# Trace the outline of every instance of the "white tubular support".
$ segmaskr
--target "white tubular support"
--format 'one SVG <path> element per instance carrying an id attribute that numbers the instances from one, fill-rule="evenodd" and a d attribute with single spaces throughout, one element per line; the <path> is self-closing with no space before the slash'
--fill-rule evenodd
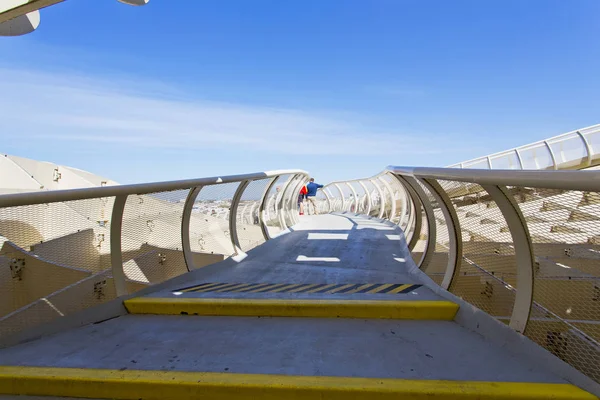
<path id="1" fill-rule="evenodd" d="M 188 271 L 194 270 L 195 266 L 191 249 L 190 236 L 190 231 L 191 213 L 196 199 L 202 187 L 196 187 L 189 191 L 182 211 L 181 234 L 184 259 Z"/>
<path id="2" fill-rule="evenodd" d="M 544 143 L 549 153 L 553 164 L 553 168 L 554 170 L 558 170 L 558 163 L 555 154 L 547 140 L 546 140 L 542 143 Z"/>
<path id="3" fill-rule="evenodd" d="M 340 195 L 341 203 L 341 212 L 345 212 L 346 210 L 345 203 L 346 205 L 346 203 L 343 192 L 338 183 L 334 184 Z"/>
<path id="4" fill-rule="evenodd" d="M 266 222 L 269 218 L 268 211 L 272 200 L 272 196 L 268 195 L 279 178 L 279 176 L 275 176 L 267 186 L 261 198 L 258 213 L 260 226 L 265 240 L 269 240 L 271 239 Z"/>
<path id="5" fill-rule="evenodd" d="M 361 186 L 365 192 L 367 199 L 367 208 L 366 212 L 363 213 L 366 215 L 370 215 L 371 210 L 372 206 L 372 201 L 370 192 L 367 188 L 367 186 L 363 183 L 362 179 L 361 181 L 358 181 Z"/>
<path id="6" fill-rule="evenodd" d="M 401 205 L 401 212 L 399 217 L 398 224 L 404 230 L 404 224 L 405 220 L 409 217 L 410 209 L 410 197 L 407 192 L 406 187 L 402 183 L 398 181 L 396 176 L 392 174 L 396 180 L 399 184 L 402 191 L 402 195 L 403 197 Z"/>
<path id="7" fill-rule="evenodd" d="M 517 273 L 517 288 L 513 310 L 510 321 L 509 326 L 521 333 L 525 333 L 531 310 L 533 298 L 533 290 L 534 268 L 535 262 L 532 243 L 525 219 L 514 199 L 508 192 L 506 188 L 501 186 L 487 185 L 482 185 L 498 206 L 504 217 L 512 237 L 514 245 Z"/>
<path id="8" fill-rule="evenodd" d="M 440 184 L 436 180 L 430 179 L 418 179 L 427 188 L 438 203 L 441 210 L 444 216 L 449 236 L 449 242 L 448 261 L 443 280 L 440 286 L 445 289 L 449 290 L 452 286 L 460 270 L 460 266 L 462 261 L 462 246 L 463 248 L 462 236 L 459 219 L 451 200 Z"/>
<path id="9" fill-rule="evenodd" d="M 424 210 L 428 230 L 426 244 L 421 258 L 417 264 L 420 269 L 426 268 L 435 250 L 437 235 L 435 217 L 431 204 L 425 192 L 419 184 L 416 178 L 410 177 L 398 177 L 404 180 L 414 192 L 419 199 Z M 421 234 L 417 231 L 417 235 Z"/>
<path id="10" fill-rule="evenodd" d="M 582 141 L 586 150 L 587 156 L 586 167 L 587 167 L 591 166 L 593 158 L 593 154 L 591 146 L 589 142 L 585 136 L 579 131 L 576 131 L 576 132 Z"/>
<path id="11" fill-rule="evenodd" d="M 391 222 L 394 218 L 396 214 L 396 203 L 391 185 L 382 176 L 378 178 L 383 184 L 385 188 L 389 193 L 391 202 L 391 210 L 390 215 L 388 218 Z"/>
<path id="12" fill-rule="evenodd" d="M 299 194 L 302 187 L 304 183 L 304 177 L 300 175 L 296 178 L 297 182 L 291 188 L 290 196 L 289 201 L 289 209 L 288 213 L 293 225 L 298 224 L 299 220 L 298 214 L 299 216 L 298 206 Z"/>
<path id="13" fill-rule="evenodd" d="M 411 200 L 412 206 L 411 219 L 410 217 L 407 225 L 406 238 L 409 250 L 413 251 L 414 248 L 419 240 L 422 226 L 422 201 L 411 185 L 407 182 L 405 178 L 401 176 L 396 176 L 401 185 L 403 185 L 407 191 Z"/>
<path id="14" fill-rule="evenodd" d="M 126 283 L 126 277 L 123 269 L 122 248 L 122 227 L 124 210 L 128 195 L 117 195 L 113 205 L 111 220 L 110 231 L 111 236 L 110 241 L 111 259 L 112 273 L 116 294 L 119 297 L 127 295 L 128 291 Z"/>
<path id="15" fill-rule="evenodd" d="M 331 202 L 331 207 L 330 212 L 340 211 L 337 208 L 337 203 L 338 203 L 336 198 L 331 191 L 329 187 L 324 187 L 323 189 L 324 193 L 326 193 Z"/>
<path id="16" fill-rule="evenodd" d="M 290 185 L 293 181 L 296 175 L 291 175 L 282 188 L 278 194 L 276 198 L 275 203 L 276 211 L 280 225 L 282 230 L 287 230 L 288 226 L 285 220 L 285 202 L 286 198 L 285 195 Z"/>
<path id="17" fill-rule="evenodd" d="M 370 181 L 375 187 L 378 192 L 380 200 L 380 209 L 378 217 L 380 219 L 382 219 L 384 215 L 385 209 L 385 197 L 383 192 L 381 188 L 376 182 L 376 177 L 375 179 L 371 179 Z"/>
<path id="18" fill-rule="evenodd" d="M 243 193 L 250 183 L 250 180 L 245 180 L 240 183 L 232 199 L 229 216 L 229 225 L 230 237 L 234 251 L 234 255 L 239 255 L 243 253 L 239 240 L 237 229 L 237 212 L 241 198 Z"/>
<path id="19" fill-rule="evenodd" d="M 322 191 L 327 201 L 328 207 L 328 212 L 332 212 L 333 211 L 332 206 L 332 204 L 330 196 L 325 189 L 324 187 Z"/>
<path id="20" fill-rule="evenodd" d="M 351 184 L 350 182 L 346 182 L 347 186 L 349 187 L 351 191 L 353 196 L 354 212 L 356 215 L 358 212 L 358 201 L 357 194 L 354 188 Z M 351 205 L 349 211 L 352 212 L 352 207 Z"/>
<path id="21" fill-rule="evenodd" d="M 519 149 L 514 149 L 515 153 L 520 166 L 521 171 L 522 170 L 524 169 L 524 165 L 522 157 L 520 152 Z"/>

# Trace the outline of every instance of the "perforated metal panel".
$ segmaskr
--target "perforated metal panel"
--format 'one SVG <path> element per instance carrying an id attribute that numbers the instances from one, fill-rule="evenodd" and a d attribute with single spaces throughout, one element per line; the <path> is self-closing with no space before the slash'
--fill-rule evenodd
<path id="1" fill-rule="evenodd" d="M 479 185 L 439 180 L 439 182 L 452 197 L 452 201 L 458 216 L 462 232 L 463 248 L 463 257 L 458 277 L 450 291 L 493 316 L 507 322 L 511 316 L 515 299 L 516 277 L 516 263 L 513 239 L 502 214 L 487 192 Z"/>
<path id="2" fill-rule="evenodd" d="M 183 209 L 189 190 L 179 190 L 175 191 L 154 193 L 142 195 L 128 195 L 123 214 L 122 231 L 122 246 L 123 268 L 127 279 L 147 285 L 159 283 L 187 272 L 187 267 L 183 258 L 181 232 L 181 224 Z"/>
<path id="3" fill-rule="evenodd" d="M 536 262 L 533 311 L 526 331 L 526 335 L 552 352 L 596 380 L 600 382 L 600 296 L 600 193 L 526 188 L 513 188 L 515 199 L 525 217 L 532 240 Z"/>
<path id="4" fill-rule="evenodd" d="M 114 298 L 114 291 L 110 271 L 110 218 L 114 198 L 93 199 L 16 207 L 0 208 L 0 336 L 7 336 L 68 314 Z M 75 296 L 66 301 L 70 295 Z"/>

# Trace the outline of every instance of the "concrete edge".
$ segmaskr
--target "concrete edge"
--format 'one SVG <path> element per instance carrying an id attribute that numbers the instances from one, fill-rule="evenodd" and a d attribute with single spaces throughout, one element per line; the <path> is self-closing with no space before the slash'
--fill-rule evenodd
<path id="1" fill-rule="evenodd" d="M 342 377 L 303 376 L 161 371 L 83 369 L 67 368 L 11 367 L 0 367 L 0 394 L 65 396 L 70 397 L 87 397 L 121 399 L 163 399 L 167 398 L 188 399 L 204 398 L 253 399 L 258 398 L 269 400 L 285 398 L 290 400 L 323 397 L 333 400 L 352 399 L 362 400 L 400 398 L 456 398 L 517 399 L 593 400 L 594 396 L 570 384 L 463 381 L 415 380 Z"/>
<path id="2" fill-rule="evenodd" d="M 449 292 L 443 289 L 416 266 L 410 254 L 405 258 L 409 268 L 408 273 L 433 292 L 443 298 L 459 305 L 459 309 L 454 320 L 459 325 L 481 336 L 504 349 L 512 355 L 537 360 L 540 367 L 593 394 L 600 398 L 600 383 L 596 382 L 525 336 L 520 334 L 480 309 Z M 387 220 L 377 220 L 391 227 L 396 227 L 401 234 L 401 241 L 406 249 L 406 240 L 402 231 L 397 225 Z"/>

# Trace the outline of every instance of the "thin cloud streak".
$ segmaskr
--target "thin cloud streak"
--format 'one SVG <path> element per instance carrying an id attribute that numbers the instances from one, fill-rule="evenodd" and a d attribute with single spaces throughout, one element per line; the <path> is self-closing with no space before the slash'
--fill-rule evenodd
<path id="1" fill-rule="evenodd" d="M 322 155 L 344 155 L 397 156 L 403 154 L 438 154 L 448 149 L 448 142 L 442 139 L 371 129 L 360 122 L 305 111 L 202 101 L 180 100 L 167 96 L 161 97 L 154 89 L 146 93 L 139 90 L 143 81 L 128 80 L 110 81 L 99 77 L 1 69 L 0 92 L 4 93 L 0 100 L 1 120 L 0 124 L 2 136 L 22 140 L 30 138 L 70 142 L 125 143 L 141 147 L 154 148 L 220 149 L 236 147 L 251 151 L 285 154 L 303 154 L 309 145 L 311 154 Z"/>

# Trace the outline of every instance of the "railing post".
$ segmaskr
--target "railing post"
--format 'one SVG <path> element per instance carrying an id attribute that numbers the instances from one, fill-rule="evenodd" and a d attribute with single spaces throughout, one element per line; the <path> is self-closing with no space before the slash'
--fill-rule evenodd
<path id="1" fill-rule="evenodd" d="M 392 221 L 396 213 L 396 204 L 394 196 L 393 191 L 390 184 L 381 177 L 377 178 L 382 182 L 385 188 L 389 193 L 390 194 L 391 206 L 391 214 L 388 219 L 388 220 Z"/>
<path id="2" fill-rule="evenodd" d="M 322 191 L 326 198 L 328 206 L 328 213 L 332 212 L 332 203 L 330 197 L 330 196 L 325 189 L 324 187 Z"/>
<path id="3" fill-rule="evenodd" d="M 352 193 L 353 197 L 353 202 L 355 211 L 353 212 L 356 214 L 358 214 L 358 202 L 356 190 L 354 188 L 351 184 L 350 182 L 346 182 L 346 184 L 350 189 Z M 352 206 L 350 206 L 350 211 L 351 213 Z"/>
<path id="4" fill-rule="evenodd" d="M 415 178 L 407 176 L 398 177 L 404 180 L 420 201 L 425 213 L 428 230 L 426 245 L 421 258 L 417 265 L 421 269 L 427 266 L 435 250 L 436 240 L 437 236 L 435 218 L 432 206 L 427 197 L 427 196 Z M 418 242 L 420 232 L 416 232 Z"/>
<path id="5" fill-rule="evenodd" d="M 385 211 L 385 197 L 383 192 L 380 186 L 376 183 L 376 179 L 374 179 L 370 181 L 375 187 L 377 190 L 379 194 L 380 200 L 380 211 L 378 217 L 380 219 L 382 219 Z"/>
<path id="6" fill-rule="evenodd" d="M 406 189 L 411 200 L 412 210 L 409 215 L 409 220 L 406 229 L 407 236 L 406 237 L 408 249 L 412 251 L 418 241 L 422 225 L 422 216 L 421 201 L 410 185 L 403 180 L 400 176 L 396 176 L 401 185 Z M 412 226 L 412 230 L 408 229 Z"/>
<path id="7" fill-rule="evenodd" d="M 191 271 L 195 269 L 193 254 L 191 250 L 190 235 L 190 231 L 191 213 L 196 199 L 202 187 L 200 185 L 199 187 L 195 187 L 190 190 L 186 199 L 182 213 L 181 232 L 183 254 L 187 269 Z"/>
<path id="8" fill-rule="evenodd" d="M 287 182 L 286 182 L 281 190 L 280 194 L 279 199 L 276 199 L 276 204 L 277 212 L 280 224 L 282 230 L 286 230 L 288 228 L 287 224 L 285 220 L 285 204 L 287 192 L 290 185 L 295 179 L 297 175 L 291 175 Z"/>
<path id="9" fill-rule="evenodd" d="M 454 281 L 460 270 L 460 266 L 462 261 L 462 246 L 463 248 L 462 236 L 459 219 L 451 200 L 440 184 L 435 179 L 419 179 L 428 189 L 437 201 L 444 216 L 449 233 L 449 244 L 448 263 L 443 280 L 440 286 L 445 289 L 450 289 Z"/>
<path id="10" fill-rule="evenodd" d="M 128 195 L 117 195 L 114 202 L 111 219 L 110 236 L 111 263 L 113 280 L 115 286 L 116 296 L 119 297 L 127 295 L 128 291 L 126 283 L 126 277 L 123 269 L 122 246 L 122 226 L 124 210 Z"/>
<path id="11" fill-rule="evenodd" d="M 576 132 L 582 141 L 586 150 L 587 158 L 586 163 L 587 168 L 591 165 L 593 156 L 592 149 L 590 144 L 586 137 L 578 130 Z"/>
<path id="12" fill-rule="evenodd" d="M 261 198 L 258 213 L 260 226 L 265 240 L 270 240 L 271 238 L 268 231 L 268 227 L 266 224 L 266 214 L 270 203 L 270 199 L 269 194 L 280 176 L 275 176 L 267 186 Z"/>
<path id="13" fill-rule="evenodd" d="M 249 180 L 243 180 L 239 185 L 232 199 L 232 202 L 230 208 L 229 220 L 229 224 L 230 238 L 234 249 L 234 253 L 237 255 L 244 253 L 240 246 L 237 228 L 237 212 L 240 201 L 244 191 L 247 188 L 251 181 Z"/>
<path id="14" fill-rule="evenodd" d="M 363 214 L 368 215 L 370 215 L 371 210 L 372 206 L 372 202 L 371 195 L 365 184 L 364 184 L 362 180 L 358 182 L 359 183 L 365 192 L 367 199 L 367 209 L 365 213 Z"/>
<path id="15" fill-rule="evenodd" d="M 295 224 L 299 223 L 299 212 L 297 204 L 299 199 L 299 195 L 301 188 L 304 184 L 306 176 L 298 175 L 298 183 L 294 187 L 293 191 L 291 192 L 290 203 L 290 209 L 291 217 L 294 223 Z M 315 211 L 319 214 L 319 209 Z M 315 203 L 316 201 L 316 194 L 315 196 Z"/>
<path id="16" fill-rule="evenodd" d="M 345 204 L 346 204 L 343 192 L 340 186 L 337 183 L 333 185 L 337 188 L 337 189 L 340 195 L 341 201 L 341 212 L 345 212 L 346 211 Z"/>
<path id="17" fill-rule="evenodd" d="M 504 186 L 488 185 L 481 185 L 488 193 L 496 203 L 501 211 L 507 224 L 513 240 L 514 246 L 517 271 L 517 287 L 514 304 L 509 326 L 521 333 L 525 332 L 531 311 L 533 298 L 534 276 L 535 261 L 531 239 L 525 219 L 517 203 Z"/>
<path id="18" fill-rule="evenodd" d="M 547 140 L 544 140 L 543 142 L 549 152 L 551 159 L 553 163 L 553 168 L 554 170 L 558 170 L 558 165 L 556 157 L 554 152 Z"/>

